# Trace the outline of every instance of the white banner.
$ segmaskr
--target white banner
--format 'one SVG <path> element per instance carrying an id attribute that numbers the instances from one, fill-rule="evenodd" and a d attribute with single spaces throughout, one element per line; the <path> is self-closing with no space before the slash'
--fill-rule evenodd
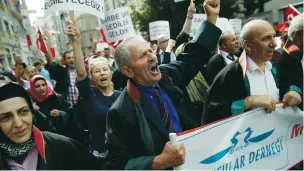
<path id="1" fill-rule="evenodd" d="M 106 36 L 107 42 L 113 42 L 118 41 L 130 36 L 131 35 L 135 35 L 135 31 L 134 30 L 132 21 L 128 7 L 123 7 L 108 12 L 106 13 L 105 18 L 106 19 L 102 20 L 102 27 L 104 31 Z"/>
<path id="2" fill-rule="evenodd" d="M 99 18 L 104 18 L 104 0 L 44 0 L 44 8 L 45 16 L 50 15 L 55 12 L 58 11 L 69 11 L 73 10 L 75 11 L 82 12 L 94 15 Z"/>
<path id="3" fill-rule="evenodd" d="M 194 14 L 193 16 L 190 32 L 190 36 L 193 37 L 196 35 L 196 31 L 199 27 L 201 23 L 205 20 L 206 20 L 206 14 Z"/>
<path id="4" fill-rule="evenodd" d="M 282 104 L 279 104 L 275 111 L 270 114 L 266 114 L 264 109 L 259 109 L 252 111 L 216 122 L 209 125 L 181 133 L 177 137 L 178 143 L 184 143 L 186 151 L 186 160 L 182 168 L 186 170 L 253 170 L 257 169 L 270 170 L 286 170 L 303 160 L 303 112 L 299 109 L 295 107 L 290 107 L 283 109 Z"/>
<path id="5" fill-rule="evenodd" d="M 275 37 L 275 42 L 276 40 L 277 45 L 275 49 L 277 49 L 281 48 L 282 40 L 281 42 L 281 37 Z"/>
<path id="6" fill-rule="evenodd" d="M 227 18 L 218 18 L 217 17 L 216 26 L 222 30 L 222 34 L 223 33 L 227 32 L 234 33 L 234 30 L 231 24 L 228 20 Z"/>
<path id="7" fill-rule="evenodd" d="M 242 20 L 240 19 L 229 19 L 229 21 L 232 26 L 235 33 L 240 34 L 242 27 Z"/>
<path id="8" fill-rule="evenodd" d="M 168 35 L 170 39 L 170 33 L 169 22 L 167 21 L 156 21 L 154 22 L 149 23 L 149 27 L 150 41 L 157 40 L 157 37 L 163 34 L 166 35 Z"/>

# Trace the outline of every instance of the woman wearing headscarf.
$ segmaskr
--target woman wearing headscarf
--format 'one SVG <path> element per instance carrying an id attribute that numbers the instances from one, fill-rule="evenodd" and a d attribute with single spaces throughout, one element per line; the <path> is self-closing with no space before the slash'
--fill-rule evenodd
<path id="1" fill-rule="evenodd" d="M 68 115 L 67 115 L 69 108 L 69 104 L 67 103 L 62 95 L 58 94 L 48 85 L 46 80 L 43 76 L 37 75 L 36 75 L 31 78 L 30 83 L 30 87 L 29 92 L 32 97 L 32 99 L 35 103 L 35 108 L 37 109 L 44 114 L 51 120 L 53 125 L 54 125 L 55 131 L 57 133 L 61 134 L 66 135 L 65 128 L 65 124 L 67 120 Z"/>
<path id="2" fill-rule="evenodd" d="M 102 169 L 102 162 L 98 161 L 95 157 L 88 152 L 86 148 L 74 140 L 68 138 L 63 136 L 48 132 L 42 132 L 33 125 L 33 108 L 31 100 L 26 90 L 23 89 L 20 85 L 10 82 L 0 84 L 0 170 L 77 170 L 84 169 L 88 170 L 97 169 Z"/>
<path id="3" fill-rule="evenodd" d="M 70 25 L 68 25 L 67 34 L 72 41 L 75 66 L 77 73 L 77 82 L 76 84 L 79 91 L 81 97 L 80 101 L 85 107 L 85 116 L 87 123 L 89 129 L 91 134 L 92 146 L 93 154 L 103 158 L 106 150 L 105 145 L 106 120 L 106 116 L 109 109 L 116 100 L 119 95 L 120 95 L 120 91 L 113 90 L 113 84 L 111 80 L 113 72 L 112 69 L 112 63 L 105 58 L 95 55 L 88 61 L 89 70 L 91 78 L 87 76 L 79 39 L 79 34 L 76 35 L 76 29 L 74 25 L 70 23 Z M 95 82 L 93 87 L 92 82 Z"/>

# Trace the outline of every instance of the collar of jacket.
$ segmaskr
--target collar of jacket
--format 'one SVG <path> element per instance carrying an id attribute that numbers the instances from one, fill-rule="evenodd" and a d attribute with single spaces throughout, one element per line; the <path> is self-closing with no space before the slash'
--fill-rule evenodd
<path id="1" fill-rule="evenodd" d="M 127 92 L 130 97 L 137 103 L 139 104 L 141 99 L 141 93 L 138 87 L 137 87 L 135 82 L 133 81 L 135 80 L 129 79 L 127 83 Z M 167 75 L 162 73 L 162 77 L 161 80 L 163 79 L 167 79 L 171 82 L 172 82 L 171 78 Z"/>
<path id="2" fill-rule="evenodd" d="M 33 131 L 35 142 L 36 147 L 41 158 L 43 159 L 44 163 L 46 163 L 46 158 L 45 147 L 45 143 L 44 138 L 42 133 L 39 129 L 34 126 L 33 127 Z M 0 155 L 0 170 L 5 169 L 5 167 L 9 167 L 2 164 L 3 160 L 1 157 L 1 153 Z"/>
<path id="3" fill-rule="evenodd" d="M 45 143 L 44 138 L 42 133 L 39 129 L 34 126 L 33 129 L 34 136 L 35 140 L 35 144 L 37 149 L 40 156 L 46 164 L 46 158 L 45 147 Z"/>
<path id="4" fill-rule="evenodd" d="M 283 49 L 289 54 L 301 51 L 299 47 L 293 43 L 289 38 L 286 43 L 287 44 L 285 44 Z"/>

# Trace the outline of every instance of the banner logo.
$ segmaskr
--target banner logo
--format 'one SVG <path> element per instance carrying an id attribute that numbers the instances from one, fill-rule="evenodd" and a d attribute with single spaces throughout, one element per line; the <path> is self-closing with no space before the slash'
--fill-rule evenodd
<path id="1" fill-rule="evenodd" d="M 228 154 L 228 153 L 232 154 L 236 151 L 242 150 L 242 149 L 247 147 L 250 143 L 257 143 L 262 141 L 266 139 L 273 133 L 275 129 L 273 129 L 269 131 L 256 136 L 252 137 L 252 135 L 254 131 L 249 127 L 242 133 L 240 132 L 239 131 L 235 133 L 233 137 L 230 140 L 232 144 L 232 145 L 217 153 L 209 157 L 208 157 L 200 162 L 202 164 L 211 164 L 218 161 Z M 239 141 L 237 137 L 242 134 L 246 134 L 246 135 L 243 141 L 244 143 L 240 145 L 238 145 L 239 143 Z"/>

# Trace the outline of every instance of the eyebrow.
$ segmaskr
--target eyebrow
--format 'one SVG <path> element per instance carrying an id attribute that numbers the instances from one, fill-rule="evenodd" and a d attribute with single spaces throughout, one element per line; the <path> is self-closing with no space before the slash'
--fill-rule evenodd
<path id="1" fill-rule="evenodd" d="M 19 112 L 24 109 L 30 109 L 29 106 L 26 106 L 22 107 L 16 110 L 18 112 Z M 12 114 L 12 111 L 7 112 L 1 113 L 0 112 L 0 116 L 3 115 Z"/>

